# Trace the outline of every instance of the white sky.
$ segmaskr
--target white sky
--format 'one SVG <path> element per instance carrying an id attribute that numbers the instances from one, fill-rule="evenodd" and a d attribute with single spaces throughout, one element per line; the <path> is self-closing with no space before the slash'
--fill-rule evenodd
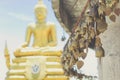
<path id="1" fill-rule="evenodd" d="M 34 11 L 33 9 L 35 4 L 37 3 L 37 0 L 23 0 L 25 1 L 21 0 L 0 0 L 0 80 L 5 80 L 5 78 L 7 70 L 5 63 L 4 52 L 5 41 L 6 39 L 8 44 L 8 48 L 9 50 L 11 55 L 13 56 L 13 52 L 18 46 L 24 42 L 25 35 L 25 31 L 28 24 L 32 22 L 35 22 Z M 59 47 L 63 47 L 65 43 L 66 42 L 61 42 L 60 39 L 62 35 L 63 30 L 57 21 L 57 20 L 54 15 L 53 10 L 52 11 L 50 0 L 44 0 L 44 3 L 47 5 L 48 9 L 48 16 L 47 21 L 54 22 L 56 25 L 57 30 L 58 44 Z M 90 52 L 88 55 L 88 56 L 85 61 L 85 67 L 83 67 L 85 73 L 88 74 L 96 75 L 97 74 L 96 67 L 97 66 L 96 62 L 96 58 L 94 57 L 94 53 L 91 49 Z M 65 34 L 67 37 L 68 39 L 68 36 L 69 35 Z"/>

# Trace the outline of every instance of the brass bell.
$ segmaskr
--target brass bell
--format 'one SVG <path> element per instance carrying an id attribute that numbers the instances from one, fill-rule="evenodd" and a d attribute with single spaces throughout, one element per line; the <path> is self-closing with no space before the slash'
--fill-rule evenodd
<path id="1" fill-rule="evenodd" d="M 118 17 L 120 14 L 120 8 L 115 8 L 114 11 L 114 12 Z"/>
<path id="2" fill-rule="evenodd" d="M 98 19 L 96 20 L 97 22 L 97 29 L 98 33 L 103 33 L 106 29 L 107 31 L 107 26 L 108 26 L 106 22 L 105 21 L 105 20 Z"/>
<path id="3" fill-rule="evenodd" d="M 62 59 L 64 61 L 66 61 L 67 60 L 65 56 L 63 56 Z"/>
<path id="4" fill-rule="evenodd" d="M 76 40 L 75 40 L 73 41 L 72 42 L 72 46 L 76 49 L 78 46 L 78 44 Z"/>
<path id="5" fill-rule="evenodd" d="M 79 53 L 78 51 L 73 51 L 73 55 L 76 61 L 77 59 L 78 61 Z"/>
<path id="6" fill-rule="evenodd" d="M 85 59 L 87 55 L 85 52 L 81 52 L 78 57 L 82 57 L 80 58 Z"/>
<path id="7" fill-rule="evenodd" d="M 69 52 L 66 56 L 69 61 L 71 58 L 71 54 Z"/>
<path id="8" fill-rule="evenodd" d="M 87 53 L 81 52 L 81 55 L 82 59 L 85 59 L 87 55 Z"/>
<path id="9" fill-rule="evenodd" d="M 86 31 L 86 27 L 82 27 L 80 31 L 81 36 L 82 35 L 85 35 Z"/>
<path id="10" fill-rule="evenodd" d="M 116 16 L 113 14 L 112 13 L 109 17 L 110 20 L 114 22 L 116 21 Z"/>
<path id="11" fill-rule="evenodd" d="M 112 13 L 112 9 L 110 7 L 106 7 L 105 10 L 105 15 L 108 16 Z"/>
<path id="12" fill-rule="evenodd" d="M 93 22 L 93 18 L 91 16 L 87 16 L 86 18 L 86 22 L 88 25 Z"/>
<path id="13" fill-rule="evenodd" d="M 69 67 L 72 68 L 73 66 L 74 64 L 75 66 L 76 61 L 72 58 L 70 61 Z"/>
<path id="14" fill-rule="evenodd" d="M 94 28 L 91 27 L 90 30 L 90 36 L 93 40 L 95 36 L 95 32 Z"/>
<path id="15" fill-rule="evenodd" d="M 81 61 L 77 61 L 76 64 L 78 69 L 82 68 L 82 67 L 84 64 L 84 62 L 80 60 Z"/>
<path id="16" fill-rule="evenodd" d="M 104 48 L 103 50 L 102 46 L 97 47 L 95 49 L 96 57 L 99 58 L 104 57 L 105 56 L 104 52 Z"/>
<path id="17" fill-rule="evenodd" d="M 73 51 L 75 49 L 76 45 L 75 43 L 71 43 L 68 47 L 69 51 Z"/>
<path id="18" fill-rule="evenodd" d="M 79 26 L 75 29 L 75 33 L 79 33 L 80 31 L 80 27 Z"/>
<path id="19" fill-rule="evenodd" d="M 104 14 L 106 7 L 104 3 L 100 3 L 98 10 L 99 15 L 104 15 Z"/>
<path id="20" fill-rule="evenodd" d="M 74 37 L 75 40 L 79 39 L 79 35 L 81 34 L 77 33 L 76 33 Z"/>
<path id="21" fill-rule="evenodd" d="M 65 64 L 64 69 L 68 71 L 69 70 L 69 66 L 68 66 L 67 62 L 64 64 L 64 66 Z"/>
<path id="22" fill-rule="evenodd" d="M 101 46 L 102 46 L 101 40 L 99 36 L 96 36 L 95 41 L 95 46 L 98 46 L 96 47 Z"/>
<path id="23" fill-rule="evenodd" d="M 83 38 L 82 37 L 79 41 L 79 46 L 81 49 L 85 48 L 85 39 Z"/>
<path id="24" fill-rule="evenodd" d="M 70 51 L 74 50 L 72 46 L 70 45 L 72 44 L 68 44 L 68 50 Z"/>

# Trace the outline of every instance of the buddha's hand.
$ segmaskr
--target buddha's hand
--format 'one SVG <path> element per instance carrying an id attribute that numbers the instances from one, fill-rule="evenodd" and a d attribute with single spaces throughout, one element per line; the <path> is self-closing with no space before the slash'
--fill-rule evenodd
<path id="1" fill-rule="evenodd" d="M 57 44 L 57 42 L 51 42 L 47 44 L 50 46 L 56 46 Z"/>
<path id="2" fill-rule="evenodd" d="M 23 48 L 27 47 L 29 45 L 27 44 L 29 43 L 25 42 L 20 46 Z"/>

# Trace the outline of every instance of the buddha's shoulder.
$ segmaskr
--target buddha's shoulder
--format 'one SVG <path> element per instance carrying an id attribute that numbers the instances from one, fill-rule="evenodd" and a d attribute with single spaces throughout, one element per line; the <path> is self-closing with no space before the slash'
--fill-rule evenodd
<path id="1" fill-rule="evenodd" d="M 55 24 L 52 22 L 47 22 L 47 26 L 50 27 L 55 27 Z"/>
<path id="2" fill-rule="evenodd" d="M 36 24 L 34 23 L 30 23 L 27 25 L 29 26 L 27 27 L 32 29 L 36 27 Z"/>

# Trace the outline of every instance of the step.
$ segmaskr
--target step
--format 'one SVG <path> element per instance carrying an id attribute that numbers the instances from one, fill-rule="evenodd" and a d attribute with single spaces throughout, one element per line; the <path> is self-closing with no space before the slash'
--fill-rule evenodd
<path id="1" fill-rule="evenodd" d="M 16 58 L 11 60 L 13 61 L 11 62 L 16 63 L 21 63 L 26 62 L 27 58 Z"/>
<path id="2" fill-rule="evenodd" d="M 50 75 L 64 75 L 64 73 L 63 69 L 59 68 L 50 68 L 46 70 L 47 74 Z"/>
<path id="3" fill-rule="evenodd" d="M 46 67 L 49 68 L 62 68 L 61 64 L 58 62 L 46 62 Z"/>
<path id="4" fill-rule="evenodd" d="M 47 61 L 50 62 L 61 62 L 61 61 L 60 57 L 54 56 L 45 56 L 47 57 Z M 15 63 L 23 63 L 27 61 L 27 59 L 30 59 L 26 57 L 22 58 L 24 57 L 20 58 L 16 58 L 12 59 L 12 62 Z M 37 55 L 36 58 L 39 58 Z M 35 59 L 35 56 L 34 57 Z M 30 58 L 31 58 L 31 57 L 30 56 Z"/>
<path id="5" fill-rule="evenodd" d="M 25 70 L 10 70 L 8 73 L 8 75 L 24 75 L 25 74 Z"/>
<path id="6" fill-rule="evenodd" d="M 11 64 L 10 69 L 15 70 L 20 70 L 23 69 L 21 70 L 25 69 L 26 65 L 27 64 Z"/>
<path id="7" fill-rule="evenodd" d="M 32 51 L 26 51 L 22 50 L 22 51 L 18 53 L 19 52 L 14 52 L 15 57 L 21 57 L 25 56 L 23 57 L 28 56 L 59 56 L 60 57 L 62 52 L 60 51 L 43 51 L 45 52 L 41 51 L 43 52 L 39 51 L 35 51 L 31 52 Z"/>
<path id="8" fill-rule="evenodd" d="M 5 79 L 7 80 L 28 80 L 24 77 L 26 76 L 19 76 L 15 75 L 17 76 L 10 76 Z"/>
<path id="9" fill-rule="evenodd" d="M 49 56 L 48 58 L 47 56 L 47 61 L 50 62 L 61 62 L 61 61 L 60 57 L 54 56 Z"/>
<path id="10" fill-rule="evenodd" d="M 43 80 L 67 80 L 70 79 L 66 76 L 59 76 L 55 75 L 57 76 L 48 76 Z"/>

